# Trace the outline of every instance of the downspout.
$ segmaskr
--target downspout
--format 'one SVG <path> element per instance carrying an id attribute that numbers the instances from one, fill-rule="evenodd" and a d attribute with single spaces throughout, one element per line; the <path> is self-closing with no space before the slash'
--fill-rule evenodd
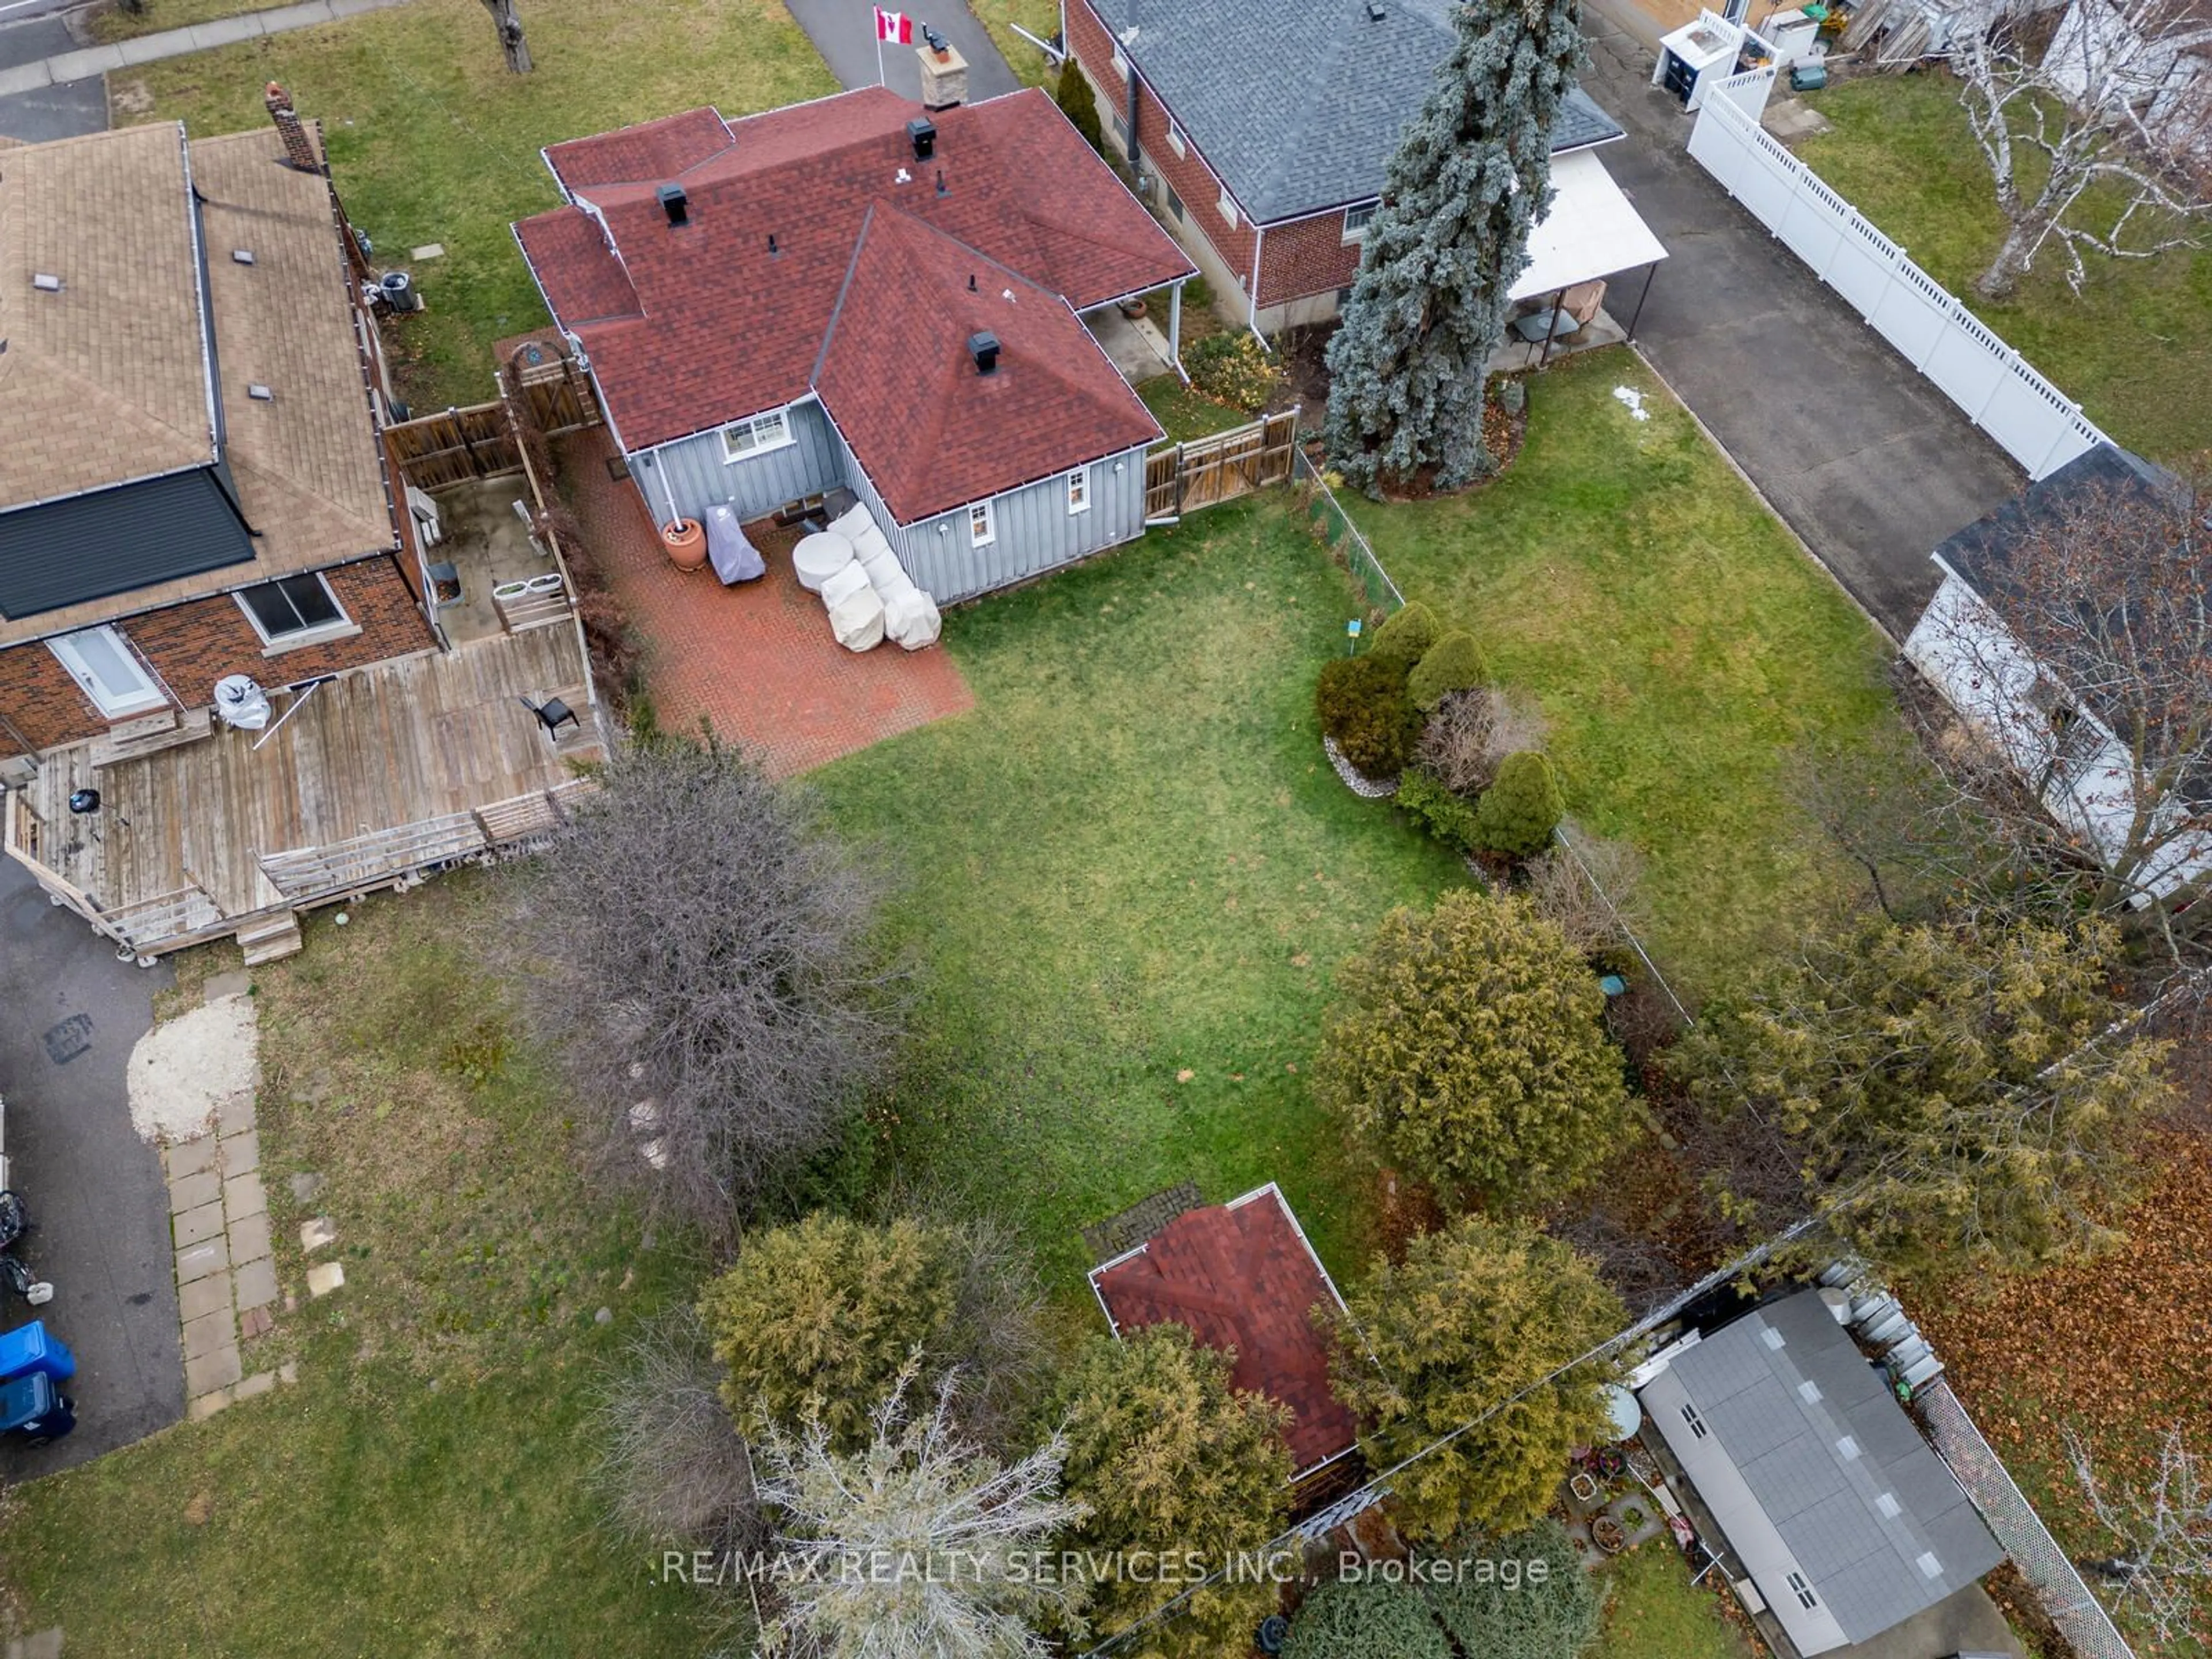
<path id="1" fill-rule="evenodd" d="M 1189 378 L 1180 357 L 1180 322 L 1185 279 L 1178 279 L 1170 289 L 1169 338 L 1170 365 L 1184 385 L 1189 385 Z"/>
<path id="2" fill-rule="evenodd" d="M 1255 250 L 1248 301 L 1248 328 L 1267 349 L 1273 349 L 1256 325 L 1257 299 L 1261 272 L 1261 252 L 1264 239 L 1264 228 L 1255 223 L 1254 227 L 1255 235 Z"/>
<path id="3" fill-rule="evenodd" d="M 1139 92 L 1140 83 L 1133 54 L 1130 48 L 1139 32 L 1139 0 L 1129 0 L 1129 25 L 1116 42 L 1127 65 L 1126 94 L 1128 131 L 1127 156 L 1133 184 L 1141 173 L 1141 145 L 1139 132 Z"/>

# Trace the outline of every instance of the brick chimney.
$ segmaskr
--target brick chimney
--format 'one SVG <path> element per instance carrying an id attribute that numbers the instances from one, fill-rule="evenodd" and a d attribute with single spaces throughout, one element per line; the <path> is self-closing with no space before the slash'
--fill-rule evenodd
<path id="1" fill-rule="evenodd" d="M 264 102 L 274 125 L 284 142 L 287 163 L 298 170 L 319 174 L 324 171 L 315 145 L 293 107 L 289 94 L 280 84 L 272 81 L 266 85 Z"/>

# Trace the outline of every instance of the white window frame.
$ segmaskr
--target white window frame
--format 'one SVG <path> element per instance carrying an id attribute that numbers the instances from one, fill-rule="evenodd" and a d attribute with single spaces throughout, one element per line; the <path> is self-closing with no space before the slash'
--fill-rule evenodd
<path id="1" fill-rule="evenodd" d="M 1703 1439 L 1707 1437 L 1708 1428 L 1692 1403 L 1685 1402 L 1680 1408 L 1680 1415 L 1695 1438 Z"/>
<path id="2" fill-rule="evenodd" d="M 1178 158 L 1185 158 L 1187 155 L 1186 141 L 1176 123 L 1170 118 L 1167 129 L 1167 142 L 1170 148 Z"/>
<path id="3" fill-rule="evenodd" d="M 993 500 L 988 498 L 970 504 L 967 509 L 971 547 L 978 548 L 992 544 L 996 541 L 994 505 Z"/>
<path id="4" fill-rule="evenodd" d="M 1345 210 L 1342 230 L 1342 241 L 1347 245 L 1363 243 L 1370 223 L 1380 203 L 1371 202 L 1348 207 Z M 1361 216 L 1355 225 L 1354 215 Z"/>
<path id="5" fill-rule="evenodd" d="M 1111 65 L 1114 73 L 1125 86 L 1129 72 L 1129 64 L 1120 47 L 1116 46 L 1111 53 Z"/>
<path id="6" fill-rule="evenodd" d="M 789 405 L 725 425 L 720 430 L 725 465 L 731 465 L 793 445 L 797 441 L 792 430 Z M 736 447 L 732 434 L 743 434 L 751 441 L 742 449 Z M 772 429 L 775 434 L 772 439 L 763 436 L 763 429 Z"/>
<path id="7" fill-rule="evenodd" d="M 1802 1607 L 1808 1610 L 1815 1610 L 1820 1605 L 1817 1595 L 1801 1573 L 1792 1571 L 1786 1574 L 1787 1583 Z"/>
<path id="8" fill-rule="evenodd" d="M 243 590 L 234 590 L 232 596 L 264 647 L 264 654 L 273 655 L 284 651 L 350 636 L 360 633 L 360 626 L 352 620 L 322 572 L 295 573 L 251 586 L 255 587 L 274 586 L 280 580 L 295 579 L 300 575 L 313 575 L 337 614 L 337 621 L 271 635 L 246 601 Z"/>
<path id="9" fill-rule="evenodd" d="M 120 632 L 112 626 L 103 624 L 49 638 L 46 644 L 105 720 L 118 720 L 169 706 L 170 699 Z M 112 645 L 119 660 L 138 677 L 139 684 L 133 688 L 105 689 L 75 641 L 93 635 L 103 635 Z"/>
<path id="10" fill-rule="evenodd" d="M 1241 223 L 1239 210 L 1236 203 L 1224 185 L 1218 195 L 1218 208 L 1231 229 L 1237 228 Z"/>
<path id="11" fill-rule="evenodd" d="M 1085 465 L 1071 471 L 1066 477 L 1066 511 L 1072 516 L 1087 512 L 1091 509 L 1091 466 Z"/>

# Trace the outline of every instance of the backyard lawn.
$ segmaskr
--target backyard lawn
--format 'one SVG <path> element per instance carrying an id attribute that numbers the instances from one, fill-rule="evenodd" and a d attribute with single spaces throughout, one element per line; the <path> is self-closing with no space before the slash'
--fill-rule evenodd
<path id="1" fill-rule="evenodd" d="M 1651 944 L 1663 971 L 1695 994 L 1739 982 L 1820 915 L 1848 874 L 1789 790 L 1791 757 L 1810 740 L 1850 744 L 1893 738 L 1899 728 L 1882 675 L 1887 648 L 1826 573 L 1803 553 L 1633 354 L 1616 348 L 1553 366 L 1532 384 L 1528 440 L 1516 465 L 1494 484 L 1456 499 L 1382 505 L 1341 494 L 1401 588 L 1476 634 L 1501 684 L 1540 702 L 1571 813 L 1589 834 L 1627 839 L 1645 855 Z M 1643 420 L 1614 395 L 1619 387 L 1641 396 Z"/>
<path id="2" fill-rule="evenodd" d="M 296 1656 L 696 1655 L 705 1644 L 690 1590 L 648 1583 L 646 1558 L 600 1533 L 589 1477 L 600 1439 L 589 1417 L 595 1377 L 640 1315 L 689 1285 L 688 1268 L 653 1251 L 572 1173 L 560 1098 L 519 1046 L 499 989 L 471 954 L 502 913 L 490 880 L 449 878 L 408 898 L 356 906 L 348 927 L 317 917 L 304 955 L 255 971 L 265 1071 L 258 1109 L 263 1163 L 283 1278 L 296 1291 L 304 1275 L 295 1224 L 309 1212 L 332 1218 L 347 1283 L 325 1300 L 307 1301 L 245 1351 L 249 1372 L 297 1359 L 299 1382 L 23 1490 L 7 1545 L 9 1577 L 32 1630 L 62 1623 L 70 1654 Z M 309 1206 L 294 1203 L 288 1177 L 312 1170 L 328 1182 Z M 185 961 L 187 978 L 222 963 L 205 951 Z"/>
<path id="3" fill-rule="evenodd" d="M 1751 1659 L 1755 1649 L 1741 1629 L 1724 1614 L 1723 1596 L 1708 1583 L 1694 1585 L 1685 1558 L 1662 1536 L 1609 1563 L 1601 1575 L 1610 1592 L 1601 1634 L 1590 1659 Z"/>
<path id="4" fill-rule="evenodd" d="M 842 829 L 890 848 L 908 881 L 896 925 L 918 963 L 918 1072 L 902 1091 L 896 1141 L 913 1175 L 1019 1223 L 1061 1295 L 1082 1296 L 1080 1227 L 1187 1177 L 1213 1201 L 1279 1180 L 1332 1268 L 1349 1276 L 1364 1244 L 1364 1202 L 1304 1079 L 1333 969 L 1393 904 L 1425 902 L 1464 874 L 1442 851 L 1344 788 L 1323 759 L 1310 696 L 1319 664 L 1342 646 L 1348 587 L 1281 496 L 1216 509 L 1091 563 L 949 615 L 945 635 L 977 699 L 975 713 L 896 739 L 811 775 Z"/>
<path id="5" fill-rule="evenodd" d="M 1183 384 L 1177 375 L 1167 373 L 1146 380 L 1137 387 L 1139 395 L 1170 440 L 1186 442 L 1245 424 L 1255 417 Z"/>
<path id="6" fill-rule="evenodd" d="M 323 122 L 336 184 L 355 223 L 374 240 L 380 261 L 410 265 L 429 309 L 386 332 L 402 366 L 403 395 L 419 408 L 481 401 L 491 396 L 492 342 L 544 325 L 546 316 L 507 227 L 512 220 L 556 204 L 558 194 L 538 153 L 544 145 L 710 103 L 731 117 L 834 92 L 836 83 L 779 0 L 698 0 L 682 5 L 613 0 L 532 0 L 523 10 L 537 70 L 525 77 L 505 70 L 489 16 L 477 0 L 416 0 L 391 10 L 118 73 L 110 84 L 118 119 L 183 118 L 194 134 L 264 126 L 264 82 L 281 81 L 303 116 Z M 414 263 L 410 249 L 441 243 L 444 258 Z"/>
<path id="7" fill-rule="evenodd" d="M 2108 261 L 2087 253 L 2089 277 L 2078 297 L 2066 287 L 2063 251 L 2051 247 L 2008 303 L 1995 306 L 1974 298 L 1970 285 L 1996 252 L 2004 228 L 1989 173 L 1971 138 L 1949 77 L 1932 70 L 1910 76 L 1864 77 L 1813 96 L 1807 101 L 1834 123 L 1834 131 L 1796 146 L 1799 156 L 1977 312 L 2001 337 L 2084 406 L 2088 416 L 2120 442 L 2163 461 L 2176 462 L 2212 443 L 2212 249 L 2173 251 L 2151 261 Z"/>

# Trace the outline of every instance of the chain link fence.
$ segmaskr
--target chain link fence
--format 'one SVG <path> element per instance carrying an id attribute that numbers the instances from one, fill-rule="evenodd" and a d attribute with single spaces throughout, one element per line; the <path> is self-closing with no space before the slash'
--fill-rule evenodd
<path id="1" fill-rule="evenodd" d="M 1996 1537 L 2080 1659 L 2134 1659 L 2132 1649 L 2005 1469 L 2002 1462 L 1943 1379 L 1937 1378 L 1914 1395 L 1912 1404 L 1936 1450 L 1954 1473 Z"/>
<path id="2" fill-rule="evenodd" d="M 1302 446 L 1294 450 L 1293 478 L 1304 499 L 1309 520 L 1317 536 L 1342 559 L 1358 583 L 1370 608 L 1389 614 L 1403 607 L 1405 601 L 1401 591 L 1382 564 L 1374 550 L 1336 498 L 1326 479 Z"/>

